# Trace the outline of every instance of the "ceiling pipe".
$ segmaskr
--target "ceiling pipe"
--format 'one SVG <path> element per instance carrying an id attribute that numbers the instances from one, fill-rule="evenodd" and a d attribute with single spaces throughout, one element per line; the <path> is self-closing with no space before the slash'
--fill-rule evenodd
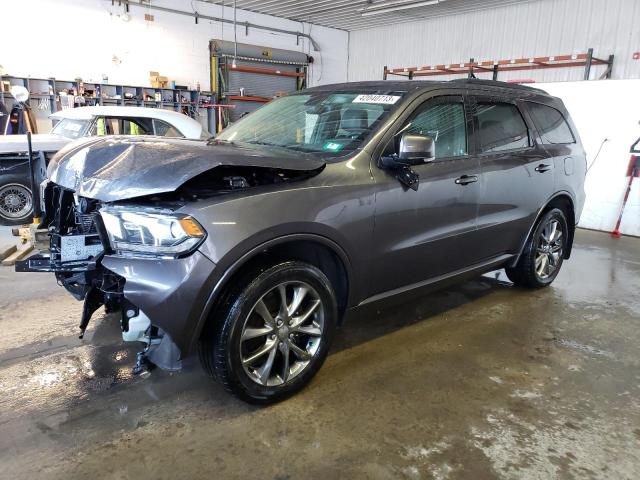
<path id="1" fill-rule="evenodd" d="M 151 4 L 140 1 L 132 0 L 123 0 L 123 3 L 128 6 L 134 6 L 146 9 L 150 9 L 180 15 L 223 23 L 234 24 L 235 26 L 235 21 L 218 17 L 200 14 L 196 12 L 189 12 Z M 320 51 L 320 47 L 310 34 L 304 33 L 299 31 L 289 30 L 272 27 L 256 24 L 249 22 L 243 22 L 243 25 L 248 28 L 253 28 L 300 37 L 307 38 L 311 43 L 315 51 Z"/>

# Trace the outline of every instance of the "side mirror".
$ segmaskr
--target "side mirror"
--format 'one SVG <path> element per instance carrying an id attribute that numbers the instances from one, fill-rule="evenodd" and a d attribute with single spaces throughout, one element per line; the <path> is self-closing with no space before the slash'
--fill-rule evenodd
<path id="1" fill-rule="evenodd" d="M 431 162 L 435 157 L 435 143 L 432 137 L 423 135 L 404 134 L 401 138 L 399 149 L 398 160 L 402 163 L 410 165 L 418 165 Z"/>

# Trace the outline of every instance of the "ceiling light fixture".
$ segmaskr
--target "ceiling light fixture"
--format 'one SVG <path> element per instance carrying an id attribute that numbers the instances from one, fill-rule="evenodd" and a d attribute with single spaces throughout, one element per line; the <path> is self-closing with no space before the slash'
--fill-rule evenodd
<path id="1" fill-rule="evenodd" d="M 394 12 L 400 10 L 411 9 L 426 6 L 438 4 L 445 0 L 427 0 L 425 1 L 414 1 L 410 2 L 402 1 L 388 2 L 376 4 L 371 4 L 370 6 L 360 10 L 363 17 L 386 13 Z"/>

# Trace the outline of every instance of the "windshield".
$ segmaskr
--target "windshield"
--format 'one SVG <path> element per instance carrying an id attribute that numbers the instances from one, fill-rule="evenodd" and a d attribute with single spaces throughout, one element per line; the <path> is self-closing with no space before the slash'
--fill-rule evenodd
<path id="1" fill-rule="evenodd" d="M 366 94 L 359 92 L 319 92 L 288 96 L 272 101 L 224 130 L 216 139 L 223 141 L 264 145 L 285 148 L 315 154 L 324 157 L 336 157 L 346 155 L 359 148 L 367 137 L 399 102 L 403 92 L 370 92 Z"/>
<path id="2" fill-rule="evenodd" d="M 91 121 L 89 120 L 70 119 L 66 118 L 59 121 L 52 129 L 52 133 L 60 135 L 71 139 L 75 139 L 79 138 L 83 136 Z"/>

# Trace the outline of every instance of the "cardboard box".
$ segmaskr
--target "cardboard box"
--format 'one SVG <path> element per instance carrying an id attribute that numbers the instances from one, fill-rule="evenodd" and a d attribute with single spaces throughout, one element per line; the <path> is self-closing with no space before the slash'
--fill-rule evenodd
<path id="1" fill-rule="evenodd" d="M 168 77 L 159 75 L 159 73 L 154 71 L 150 71 L 150 77 L 149 75 L 150 83 L 152 88 L 168 88 L 169 81 Z"/>

